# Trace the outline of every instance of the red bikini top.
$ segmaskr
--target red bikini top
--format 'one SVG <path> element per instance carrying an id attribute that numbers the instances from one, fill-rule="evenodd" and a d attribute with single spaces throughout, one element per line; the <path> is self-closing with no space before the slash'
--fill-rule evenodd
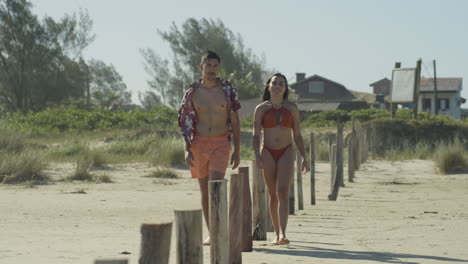
<path id="1" fill-rule="evenodd" d="M 281 126 L 289 128 L 293 128 L 293 120 L 292 115 L 289 110 L 283 107 L 276 109 L 272 106 L 270 109 L 266 111 L 263 117 L 262 124 L 263 128 L 272 128 L 277 126 Z M 279 122 L 277 122 L 276 117 L 279 116 Z"/>

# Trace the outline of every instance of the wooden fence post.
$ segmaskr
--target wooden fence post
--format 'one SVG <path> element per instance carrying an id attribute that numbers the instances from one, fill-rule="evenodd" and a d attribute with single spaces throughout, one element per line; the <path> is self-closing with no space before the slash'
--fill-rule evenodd
<path id="1" fill-rule="evenodd" d="M 223 180 L 208 181 L 209 189 L 209 220 L 210 242 L 211 264 L 225 264 L 229 263 L 229 247 L 228 224 L 227 190 L 227 180 L 223 179 Z"/>
<path id="2" fill-rule="evenodd" d="M 353 182 L 355 166 L 354 161 L 355 163 L 354 150 L 354 141 L 355 133 L 353 132 L 351 132 L 348 142 L 348 182 Z"/>
<path id="3" fill-rule="evenodd" d="M 343 149 L 344 151 L 343 142 L 343 135 L 344 123 L 340 123 L 338 124 L 337 135 L 337 152 L 336 156 L 337 160 L 336 169 L 337 176 L 336 177 L 339 181 L 340 187 L 344 187 L 343 166 Z"/>
<path id="4" fill-rule="evenodd" d="M 142 224 L 141 229 L 141 233 L 142 237 L 140 255 L 139 264 L 167 264 L 169 261 L 171 239 L 172 227 L 172 222 L 168 223 L 158 224 Z"/>
<path id="5" fill-rule="evenodd" d="M 253 247 L 252 238 L 252 202 L 251 197 L 250 186 L 249 167 L 239 167 L 239 174 L 243 175 L 244 180 L 243 181 L 243 209 L 242 213 L 243 217 L 242 222 L 242 252 L 252 252 Z"/>
<path id="6" fill-rule="evenodd" d="M 309 148 L 310 154 L 310 182 L 311 200 L 311 204 L 314 205 L 316 204 L 315 185 L 315 137 L 314 133 L 310 133 L 310 150 Z"/>
<path id="7" fill-rule="evenodd" d="M 361 162 L 361 148 L 360 144 L 361 132 L 359 128 L 359 124 L 360 124 L 358 121 L 354 120 L 353 127 L 353 131 L 355 131 L 354 140 L 354 155 L 355 161 L 354 166 L 355 164 L 355 170 L 359 170 Z"/>
<path id="8" fill-rule="evenodd" d="M 289 214 L 292 215 L 295 213 L 295 181 L 294 172 L 293 174 L 293 178 L 291 183 L 289 187 Z"/>
<path id="9" fill-rule="evenodd" d="M 242 264 L 242 249 L 243 221 L 243 200 L 244 176 L 241 172 L 240 174 L 231 174 L 230 183 L 229 216 L 229 264 Z"/>
<path id="10" fill-rule="evenodd" d="M 343 145 L 342 147 L 343 141 L 343 131 L 344 123 L 339 123 L 338 125 L 337 136 L 336 158 L 336 168 L 334 178 L 332 182 L 332 190 L 330 195 L 328 196 L 329 200 L 336 200 L 338 195 L 339 189 L 343 176 Z"/>
<path id="11" fill-rule="evenodd" d="M 253 189 L 253 230 L 254 228 L 252 239 L 255 240 L 266 240 L 266 227 L 267 215 L 265 209 L 266 209 L 265 190 L 265 185 L 261 169 L 257 168 L 255 161 L 252 161 L 252 167 Z"/>
<path id="12" fill-rule="evenodd" d="M 331 145 L 330 156 L 331 158 L 330 163 L 331 167 L 330 182 L 330 194 L 333 190 L 333 188 L 336 176 L 336 145 L 334 144 Z"/>
<path id="13" fill-rule="evenodd" d="M 189 263 L 192 264 L 203 264 L 202 226 L 202 210 L 188 210 L 184 211 L 178 210 L 174 210 L 175 218 L 176 246 L 176 263 L 179 264 Z"/>
<path id="14" fill-rule="evenodd" d="M 296 154 L 296 168 L 297 188 L 298 206 L 298 210 L 304 210 L 303 197 L 302 175 L 302 158 L 299 151 L 297 149 Z"/>

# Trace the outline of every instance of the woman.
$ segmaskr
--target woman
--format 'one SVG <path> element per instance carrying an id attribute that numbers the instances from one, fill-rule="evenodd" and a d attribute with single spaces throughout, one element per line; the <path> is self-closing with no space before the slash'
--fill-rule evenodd
<path id="1" fill-rule="evenodd" d="M 300 131 L 299 124 L 299 112 L 297 106 L 293 103 L 288 101 L 288 84 L 285 76 L 279 73 L 276 73 L 268 79 L 264 92 L 263 98 L 263 102 L 256 107 L 254 114 L 254 126 L 253 145 L 256 158 L 256 163 L 258 168 L 262 168 L 265 181 L 267 185 L 270 198 L 269 206 L 271 218 L 276 235 L 275 239 L 271 242 L 275 245 L 280 245 L 290 243 L 285 234 L 289 212 L 289 188 L 293 179 L 295 154 L 292 144 L 293 139 L 302 157 L 302 172 L 304 173 L 308 171 L 303 141 Z M 260 152 L 260 136 L 263 127 L 263 146 Z"/>

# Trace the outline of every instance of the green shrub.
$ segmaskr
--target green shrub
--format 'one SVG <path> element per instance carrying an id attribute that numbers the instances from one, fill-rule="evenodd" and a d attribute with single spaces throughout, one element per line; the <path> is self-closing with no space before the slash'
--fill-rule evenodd
<path id="1" fill-rule="evenodd" d="M 19 153 L 8 154 L 4 154 L 0 155 L 0 182 L 5 183 L 15 183 L 30 182 L 37 183 L 46 182 L 49 178 L 41 172 L 46 168 L 47 164 L 39 153 L 30 149 L 26 149 Z"/>
<path id="2" fill-rule="evenodd" d="M 25 142 L 26 138 L 22 133 L 18 133 L 18 132 L 11 129 L 9 129 L 4 126 L 4 122 L 0 122 L 0 152 L 17 153 L 21 152 L 24 148 L 25 148 L 26 144 Z"/>
<path id="3" fill-rule="evenodd" d="M 99 110 L 80 109 L 73 106 L 62 106 L 60 107 L 46 109 L 40 112 L 16 113 L 10 113 L 6 119 L 9 125 L 21 131 L 33 134 L 48 134 L 53 133 L 55 134 L 67 131 L 86 131 L 137 128 L 150 125 L 156 127 L 156 126 L 174 130 L 177 128 L 177 112 L 165 106 L 159 106 L 147 111 L 138 109 L 128 112 L 118 111 L 114 112 Z"/>
<path id="4" fill-rule="evenodd" d="M 159 138 L 159 140 L 153 144 L 149 150 L 149 154 L 151 157 L 151 162 L 153 165 L 166 166 L 185 166 L 185 160 L 184 143 L 182 137 L 169 137 L 167 138 Z"/>
<path id="5" fill-rule="evenodd" d="M 47 151 L 47 156 L 53 159 L 64 160 L 64 159 L 77 157 L 86 153 L 90 151 L 89 147 L 85 144 L 84 143 L 74 140 L 70 142 L 66 142 L 65 144 L 57 146 L 52 148 Z"/>
<path id="6" fill-rule="evenodd" d="M 246 116 L 240 123 L 241 129 L 246 130 L 251 130 L 253 129 L 253 125 L 254 121 L 253 118 L 253 114 Z"/>
<path id="7" fill-rule="evenodd" d="M 94 162 L 93 157 L 88 153 L 79 157 L 76 162 L 76 168 L 74 173 L 65 179 L 68 179 L 66 180 L 88 181 L 92 181 L 94 177 L 90 172 Z"/>
<path id="8" fill-rule="evenodd" d="M 444 174 L 462 172 L 468 172 L 468 158 L 466 153 L 462 144 L 451 144 L 444 147 L 440 147 L 436 153 L 435 160 L 436 165 L 441 173 Z"/>

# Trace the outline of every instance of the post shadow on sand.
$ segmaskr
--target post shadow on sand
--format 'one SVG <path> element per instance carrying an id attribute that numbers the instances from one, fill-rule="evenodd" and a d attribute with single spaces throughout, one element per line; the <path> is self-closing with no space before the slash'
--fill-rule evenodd
<path id="1" fill-rule="evenodd" d="M 468 263 L 468 260 L 454 258 L 434 256 L 420 255 L 400 253 L 379 252 L 363 251 L 354 251 L 331 249 L 316 247 L 311 247 L 290 245 L 287 249 L 277 248 L 279 249 L 261 248 L 254 249 L 255 252 L 262 252 L 268 254 L 276 254 L 294 256 L 300 256 L 311 257 L 319 259 L 338 259 L 361 260 L 375 261 L 377 262 L 401 264 L 422 264 L 425 262 L 411 261 L 404 261 L 399 259 L 422 259 L 443 261 L 464 262 Z M 303 243 L 298 241 L 290 241 L 292 242 Z"/>

